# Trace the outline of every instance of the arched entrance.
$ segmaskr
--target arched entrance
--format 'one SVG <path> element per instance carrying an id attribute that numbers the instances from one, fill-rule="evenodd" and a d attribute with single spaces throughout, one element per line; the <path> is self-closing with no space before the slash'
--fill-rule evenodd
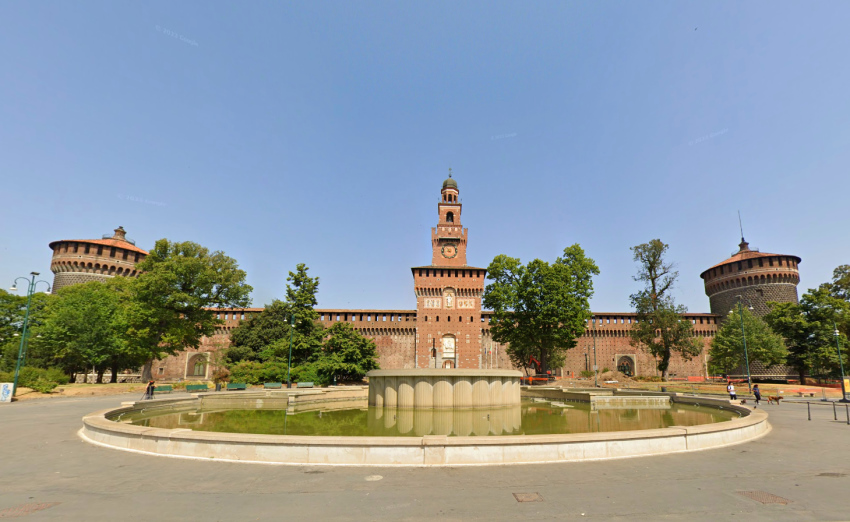
<path id="1" fill-rule="evenodd" d="M 208 359 L 208 353 L 200 353 L 192 356 L 187 362 L 186 373 L 185 377 L 188 379 L 207 379 Z"/>
<path id="2" fill-rule="evenodd" d="M 620 356 L 617 362 L 617 370 L 625 375 L 630 377 L 635 375 L 635 363 L 633 357 L 628 355 Z"/>

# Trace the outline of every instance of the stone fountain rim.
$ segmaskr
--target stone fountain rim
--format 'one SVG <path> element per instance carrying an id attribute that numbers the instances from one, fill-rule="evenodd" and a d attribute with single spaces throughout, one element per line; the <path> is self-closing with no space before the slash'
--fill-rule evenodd
<path id="1" fill-rule="evenodd" d="M 514 370 L 490 370 L 468 369 L 435 369 L 409 369 L 387 370 L 374 370 L 367 372 L 366 377 L 415 377 L 419 376 L 426 377 L 508 377 L 519 378 L 523 376 L 522 372 Z"/>

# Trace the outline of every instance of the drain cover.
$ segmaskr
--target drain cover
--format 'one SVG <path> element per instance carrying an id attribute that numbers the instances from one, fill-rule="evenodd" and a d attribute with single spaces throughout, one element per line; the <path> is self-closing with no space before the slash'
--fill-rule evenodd
<path id="1" fill-rule="evenodd" d="M 832 472 L 825 472 L 817 475 L 817 476 L 828 477 L 844 477 L 848 475 L 844 473 Z"/>
<path id="2" fill-rule="evenodd" d="M 787 504 L 791 502 L 790 500 L 762 491 L 738 491 L 737 493 L 741 495 L 764 504 Z"/>
<path id="3" fill-rule="evenodd" d="M 538 493 L 513 493 L 513 495 L 518 502 L 543 502 L 543 497 Z"/>
<path id="4" fill-rule="evenodd" d="M 48 503 L 34 503 L 24 504 L 5 509 L 0 511 L 0 518 L 13 518 L 26 516 L 32 513 L 49 508 L 60 503 L 56 502 L 50 502 Z"/>

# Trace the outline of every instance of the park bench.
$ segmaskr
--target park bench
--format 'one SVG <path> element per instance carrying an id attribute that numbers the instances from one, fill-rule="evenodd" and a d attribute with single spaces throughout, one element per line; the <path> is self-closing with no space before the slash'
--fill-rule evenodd
<path id="1" fill-rule="evenodd" d="M 281 389 L 282 387 L 282 383 L 278 382 L 270 382 L 268 383 L 264 383 L 264 389 Z"/>
<path id="2" fill-rule="evenodd" d="M 173 389 L 172 385 L 159 385 L 154 388 L 155 393 L 170 393 L 174 390 Z"/>
<path id="3" fill-rule="evenodd" d="M 312 388 L 314 387 L 314 383 L 312 382 L 298 382 L 297 384 L 297 388 Z"/>
<path id="4" fill-rule="evenodd" d="M 247 384 L 245 383 L 227 383 L 226 389 L 229 390 L 246 390 L 247 388 Z"/>
<path id="5" fill-rule="evenodd" d="M 206 384 L 187 384 L 186 387 L 186 391 L 190 393 L 192 392 L 201 391 L 208 391 L 210 387 Z"/>

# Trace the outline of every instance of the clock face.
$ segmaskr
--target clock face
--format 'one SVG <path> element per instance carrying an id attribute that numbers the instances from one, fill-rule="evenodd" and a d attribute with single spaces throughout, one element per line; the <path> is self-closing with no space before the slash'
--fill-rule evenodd
<path id="1" fill-rule="evenodd" d="M 457 254 L 457 247 L 453 244 L 447 244 L 442 247 L 441 252 L 444 258 L 454 258 Z"/>

